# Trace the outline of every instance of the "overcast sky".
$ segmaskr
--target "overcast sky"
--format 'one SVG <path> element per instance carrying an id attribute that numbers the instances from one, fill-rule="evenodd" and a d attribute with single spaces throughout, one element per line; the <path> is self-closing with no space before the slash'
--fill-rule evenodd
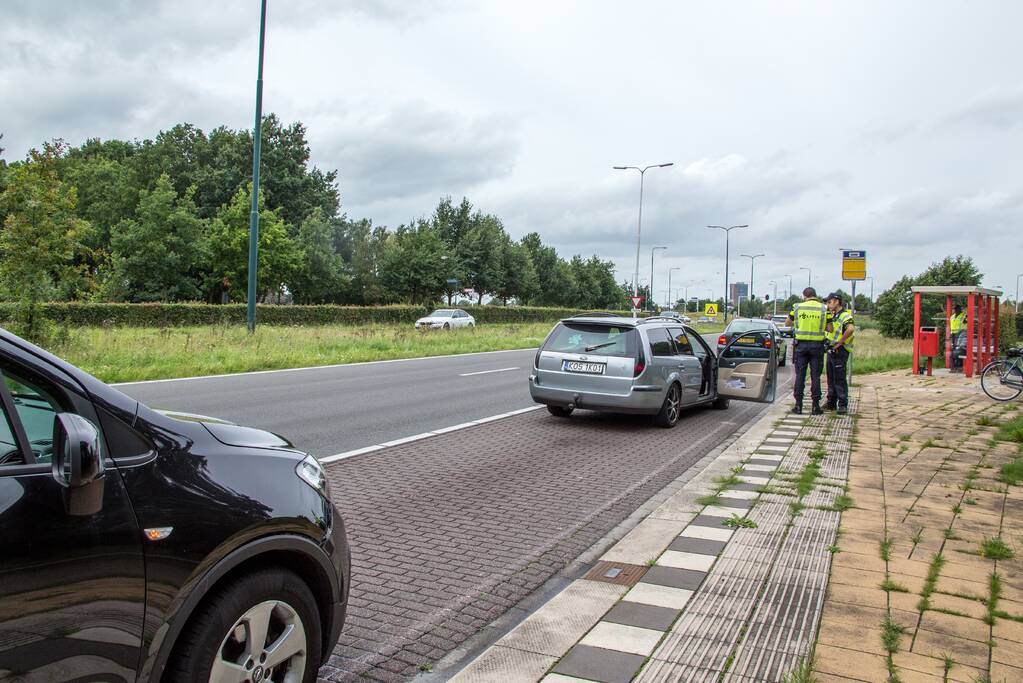
<path id="1" fill-rule="evenodd" d="M 612 165 L 676 164 L 647 172 L 639 276 L 649 279 L 651 245 L 668 246 L 656 258 L 655 295 L 663 300 L 670 266 L 674 285 L 690 284 L 689 295 L 722 295 L 725 235 L 704 225 L 749 223 L 732 234 L 732 280 L 749 281 L 749 261 L 738 254 L 757 254 L 756 293 L 773 293 L 767 281 L 804 286 L 809 266 L 819 291 L 839 287 L 839 248 L 866 249 L 876 294 L 896 279 L 950 253 L 974 256 L 987 284 L 1015 293 L 1015 275 L 1023 271 L 1023 40 L 1023 2 L 690 2 L 383 0 L 269 0 L 263 108 L 307 125 L 315 165 L 338 170 L 344 212 L 392 226 L 432 211 L 441 195 L 467 196 L 478 208 L 499 215 L 514 238 L 536 230 L 565 257 L 578 253 L 615 260 L 619 279 L 630 279 L 635 263 L 639 175 Z M 147 138 L 179 122 L 240 128 L 252 125 L 259 1 L 5 0 L 0 28 L 0 130 L 8 161 L 55 136 L 77 145 L 88 138 Z"/>

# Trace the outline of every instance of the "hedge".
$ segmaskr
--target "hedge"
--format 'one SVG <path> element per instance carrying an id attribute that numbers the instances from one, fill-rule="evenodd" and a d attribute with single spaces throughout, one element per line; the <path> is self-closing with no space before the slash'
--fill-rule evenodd
<path id="1" fill-rule="evenodd" d="M 246 306 L 242 304 L 215 305 L 200 303 L 49 303 L 41 305 L 42 316 L 59 325 L 98 327 L 175 327 L 225 324 L 242 326 L 246 321 Z M 427 307 L 406 305 L 375 306 L 295 305 L 258 305 L 257 320 L 259 324 L 285 326 L 379 323 L 411 323 L 430 312 Z M 481 306 L 464 307 L 479 323 L 550 322 L 579 313 L 579 310 L 559 308 Z M 15 303 L 0 303 L 0 322 L 7 324 L 15 319 Z"/>

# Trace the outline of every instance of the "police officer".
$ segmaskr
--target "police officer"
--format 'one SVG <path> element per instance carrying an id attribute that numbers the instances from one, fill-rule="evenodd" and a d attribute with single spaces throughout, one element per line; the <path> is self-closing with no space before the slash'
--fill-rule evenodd
<path id="1" fill-rule="evenodd" d="M 827 308 L 818 298 L 814 288 L 808 286 L 803 292 L 803 301 L 794 305 L 789 314 L 787 324 L 793 328 L 793 359 L 795 367 L 794 395 L 795 403 L 792 412 L 799 414 L 803 412 L 803 396 L 805 385 L 805 376 L 808 365 L 810 370 L 812 407 L 811 414 L 823 414 L 820 403 L 821 395 L 821 375 L 824 365 L 826 330 L 828 315 Z"/>
<path id="2" fill-rule="evenodd" d="M 827 398 L 825 408 L 829 410 L 837 410 L 840 415 L 848 412 L 848 362 L 853 350 L 853 340 L 855 329 L 852 314 L 844 307 L 840 294 L 830 293 L 825 300 L 830 316 L 830 322 L 827 327 L 829 343 L 826 366 L 828 386 Z"/>
<path id="3" fill-rule="evenodd" d="M 965 331 L 966 321 L 966 314 L 962 309 L 962 305 L 956 304 L 953 309 L 954 313 L 950 319 L 950 333 L 953 351 L 952 358 L 952 372 L 959 370 L 962 362 L 961 358 L 955 351 L 959 344 L 961 334 Z"/>

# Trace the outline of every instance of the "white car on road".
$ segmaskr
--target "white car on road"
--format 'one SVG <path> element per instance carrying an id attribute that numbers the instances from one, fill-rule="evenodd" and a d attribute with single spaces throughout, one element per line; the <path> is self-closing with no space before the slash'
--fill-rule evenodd
<path id="1" fill-rule="evenodd" d="M 460 309 L 439 309 L 434 311 L 427 316 L 416 321 L 415 326 L 416 329 L 448 329 L 462 327 L 474 328 L 475 324 L 475 319 L 465 311 Z"/>

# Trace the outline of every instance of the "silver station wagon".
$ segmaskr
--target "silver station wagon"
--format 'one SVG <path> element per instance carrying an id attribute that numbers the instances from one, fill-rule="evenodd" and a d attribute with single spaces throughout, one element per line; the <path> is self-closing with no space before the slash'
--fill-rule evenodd
<path id="1" fill-rule="evenodd" d="M 536 354 L 529 383 L 532 400 L 546 405 L 550 414 L 567 418 L 576 408 L 607 412 L 655 415 L 657 424 L 671 428 L 677 423 L 684 408 L 706 404 L 721 409 L 727 408 L 730 399 L 768 403 L 774 401 L 777 383 L 777 358 L 771 347 L 776 340 L 774 329 L 752 330 L 728 344 L 715 354 L 697 331 L 670 317 L 632 318 L 586 314 L 562 320 L 552 330 Z"/>

